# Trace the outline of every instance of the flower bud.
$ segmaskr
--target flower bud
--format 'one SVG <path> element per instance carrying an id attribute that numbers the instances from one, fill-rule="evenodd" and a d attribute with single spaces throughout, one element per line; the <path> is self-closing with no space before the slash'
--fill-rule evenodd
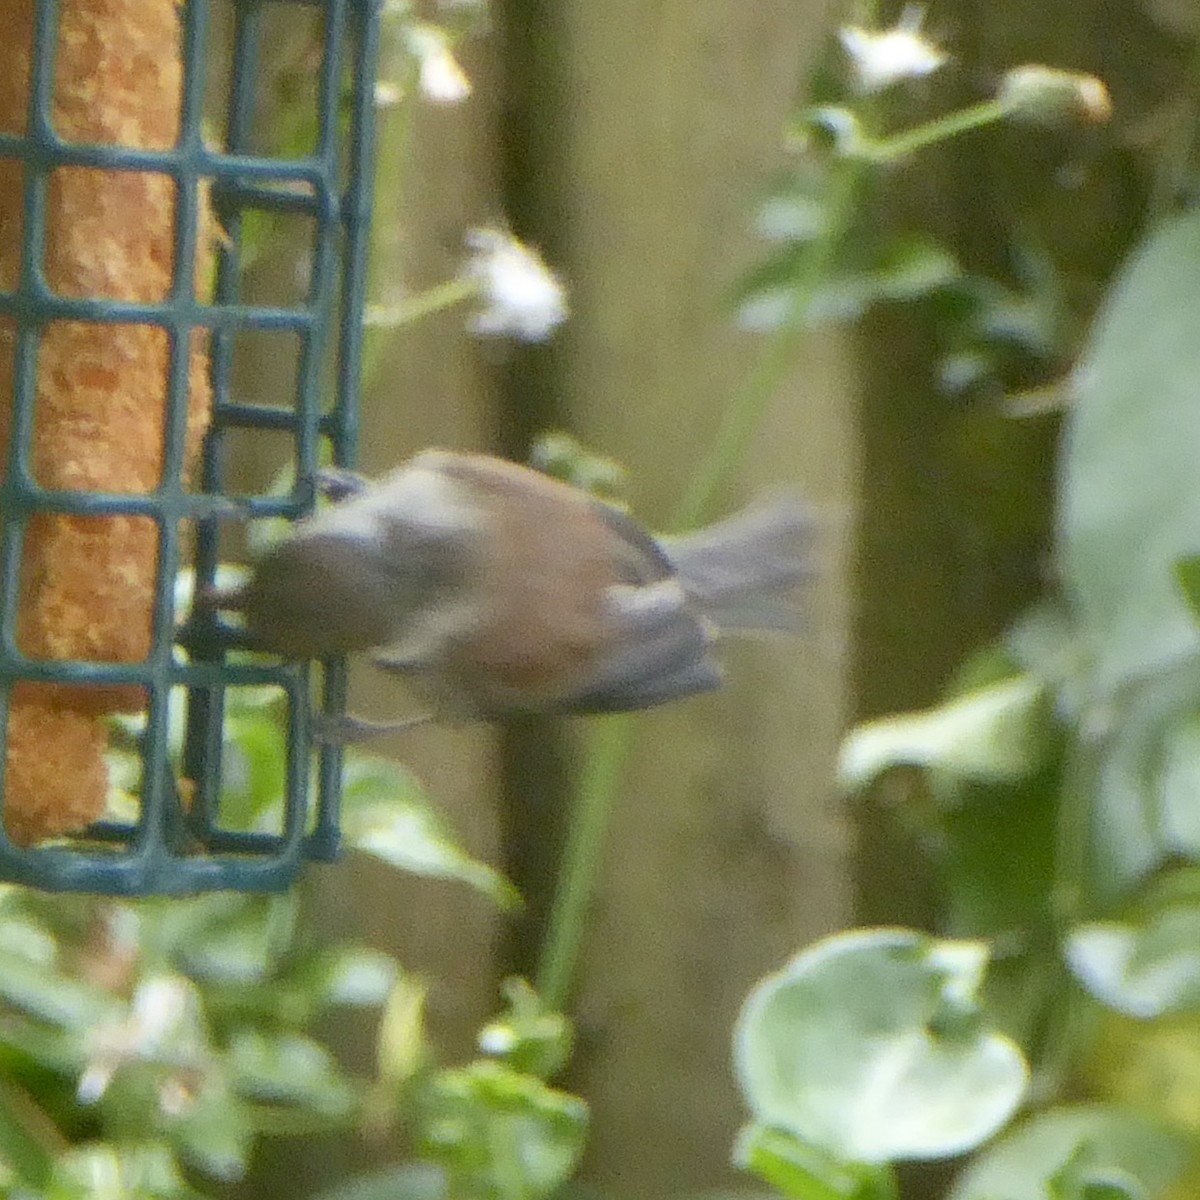
<path id="1" fill-rule="evenodd" d="M 1107 87 L 1101 79 L 1089 74 L 1033 64 L 1020 66 L 1010 70 L 1004 75 L 996 99 L 1015 116 L 1038 123 L 1051 124 L 1080 119 L 1094 123 L 1103 123 L 1111 116 L 1112 104 Z"/>

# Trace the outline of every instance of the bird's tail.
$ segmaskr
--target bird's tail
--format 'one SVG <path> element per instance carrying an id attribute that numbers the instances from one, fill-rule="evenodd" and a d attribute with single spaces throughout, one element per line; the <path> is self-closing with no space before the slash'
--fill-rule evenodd
<path id="1" fill-rule="evenodd" d="M 813 554 L 815 523 L 810 508 L 795 496 L 783 496 L 753 507 L 722 522 L 676 539 L 663 539 L 662 546 L 686 590 L 707 617 L 723 631 L 797 631 L 804 623 L 797 587 L 814 575 Z"/>

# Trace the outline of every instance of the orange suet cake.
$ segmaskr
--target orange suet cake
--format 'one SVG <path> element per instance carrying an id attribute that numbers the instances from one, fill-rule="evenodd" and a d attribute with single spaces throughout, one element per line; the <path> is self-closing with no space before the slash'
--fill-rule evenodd
<path id="1" fill-rule="evenodd" d="M 55 489 L 148 494 L 161 482 L 170 345 L 165 329 L 152 325 L 58 320 L 46 324 L 38 340 L 36 396 L 29 468 L 39 486 Z M 85 517 L 43 513 L 29 521 L 23 540 L 17 644 L 22 653 L 34 659 L 137 662 L 150 653 L 159 531 L 153 519 L 133 516 Z M 52 110 L 53 131 L 65 141 L 169 151 L 178 141 L 183 76 L 178 9 L 175 0 L 63 0 L 60 9 Z M 174 273 L 176 183 L 165 173 L 69 167 L 50 168 L 46 181 L 46 236 L 40 266 L 50 291 L 64 297 L 155 303 L 169 299 Z M 102 713 L 137 710 L 146 701 L 141 689 L 24 685 L 17 688 L 9 732 L 6 813 L 9 833 L 23 843 L 83 826 L 103 812 L 106 789 Z M 34 0 L 8 0 L 5 69 L 0 75 L 0 131 L 22 135 L 26 128 L 33 45 Z M 0 288 L 15 289 L 21 277 L 25 167 L 15 160 L 0 160 Z M 196 332 L 187 348 L 189 375 L 185 462 L 196 460 L 210 410 L 206 336 Z M 18 330 L 9 321 L 0 327 L 0 440 L 6 452 L 11 415 Z M 201 289 L 207 277 L 217 225 L 202 193 L 196 274 Z M 56 771 L 34 769 L 52 745 Z"/>

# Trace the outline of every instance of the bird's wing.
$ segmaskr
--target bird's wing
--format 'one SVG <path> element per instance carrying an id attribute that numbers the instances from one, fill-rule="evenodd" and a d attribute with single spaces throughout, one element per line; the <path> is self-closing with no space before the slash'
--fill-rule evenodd
<path id="1" fill-rule="evenodd" d="M 563 714 L 577 714 L 630 711 L 649 707 L 678 698 L 715 689 L 723 681 L 719 667 L 709 652 L 716 633 L 711 624 L 688 609 L 685 595 L 672 581 L 650 587 L 613 587 L 609 592 L 616 634 L 612 646 L 600 667 L 578 690 L 559 699 L 550 710 Z"/>
<path id="2" fill-rule="evenodd" d="M 657 538 L 646 531 L 624 511 L 598 499 L 592 499 L 593 508 L 616 538 L 614 559 L 617 573 L 622 583 L 633 585 L 645 585 L 672 578 L 677 570 Z"/>

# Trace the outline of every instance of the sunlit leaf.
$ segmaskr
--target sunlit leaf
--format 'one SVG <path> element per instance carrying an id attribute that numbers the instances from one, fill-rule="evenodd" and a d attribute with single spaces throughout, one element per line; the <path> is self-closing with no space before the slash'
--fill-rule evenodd
<path id="1" fill-rule="evenodd" d="M 1200 1010 L 1200 907 L 1163 909 L 1140 922 L 1099 922 L 1082 926 L 1071 934 L 1065 952 L 1073 973 L 1096 999 L 1117 1011 L 1141 1018 L 1157 1017 L 1169 1013 Z"/>
<path id="2" fill-rule="evenodd" d="M 734 1164 L 756 1175 L 784 1195 L 799 1200 L 884 1200 L 898 1195 L 897 1185 L 889 1168 L 868 1167 L 841 1161 L 786 1132 L 757 1125 L 749 1125 L 742 1130 L 735 1145 Z"/>
<path id="3" fill-rule="evenodd" d="M 1043 684 L 1029 676 L 1019 676 L 956 697 L 935 709 L 870 722 L 852 731 L 842 744 L 838 770 L 840 784 L 847 789 L 863 787 L 884 770 L 900 766 L 920 767 L 938 771 L 953 777 L 988 782 L 1017 782 L 1037 768 L 1046 743 L 1046 720 Z"/>
<path id="4" fill-rule="evenodd" d="M 337 948 L 325 959 L 324 966 L 330 1003 L 353 1005 L 376 1005 L 385 1000 L 394 984 L 399 971 L 398 963 L 390 956 L 370 948 L 346 946 Z"/>
<path id="5" fill-rule="evenodd" d="M 281 807 L 286 795 L 286 762 L 284 727 L 278 707 L 279 693 L 274 692 L 275 705 L 228 712 L 225 725 L 226 748 L 222 763 L 221 811 L 223 826 L 237 830 L 253 830 L 264 815 Z"/>
<path id="6" fill-rule="evenodd" d="M 735 1056 L 741 1089 L 758 1122 L 779 1128 L 849 1161 L 880 1163 L 896 1159 L 949 1156 L 971 1149 L 1004 1126 L 1024 1094 L 1027 1071 L 1021 1052 L 1009 1039 L 987 1028 L 975 1000 L 987 957 L 982 943 L 938 941 L 907 930 L 859 930 L 828 938 L 798 955 L 782 971 L 759 982 L 744 1005 L 735 1029 Z"/>
<path id="7" fill-rule="evenodd" d="M 51 1200 L 103 1200 L 107 1197 L 136 1197 L 140 1200 L 201 1200 L 201 1194 L 185 1181 L 169 1147 L 161 1142 L 143 1141 L 137 1144 L 114 1145 L 101 1142 L 92 1142 L 73 1148 L 57 1160 L 54 1185 L 47 1193 Z"/>
<path id="8" fill-rule="evenodd" d="M 449 1200 L 449 1190 L 444 1171 L 434 1165 L 425 1163 L 410 1163 L 376 1172 L 357 1176 L 328 1191 L 319 1193 L 313 1200 Z"/>
<path id="9" fill-rule="evenodd" d="M 1128 681 L 1200 653 L 1200 632 L 1175 577 L 1175 563 L 1200 549 L 1200 490 L 1196 486 L 1195 446 L 1200 444 L 1200 406 L 1196 402 L 1196 381 L 1200 376 L 1200 345 L 1194 318 L 1200 306 L 1200 209 L 1161 225 L 1126 265 L 1099 316 L 1075 374 L 1063 455 L 1059 534 L 1063 578 L 1076 611 L 1092 671 L 1093 695 L 1102 700 Z"/>
<path id="10" fill-rule="evenodd" d="M 428 989 L 422 981 L 410 974 L 402 974 L 395 982 L 381 1016 L 376 1053 L 377 1070 L 380 1080 L 393 1087 L 405 1083 L 424 1065 L 428 1055 L 425 1028 L 425 1003 Z"/>
<path id="11" fill-rule="evenodd" d="M 1052 1183 L 1073 1160 L 1087 1168 L 1083 1179 L 1094 1189 L 1121 1186 L 1125 1192 L 1083 1191 L 1079 1200 L 1099 1200 L 1140 1194 L 1129 1187 L 1141 1188 L 1140 1195 L 1159 1199 L 1188 1164 L 1189 1154 L 1185 1137 L 1136 1113 L 1102 1106 L 1052 1108 L 1022 1124 L 981 1155 L 957 1180 L 947 1200 L 1047 1200 Z"/>
<path id="12" fill-rule="evenodd" d="M 497 1063 L 482 1060 L 463 1068 L 441 1072 L 435 1084 L 423 1151 L 444 1165 L 452 1181 L 461 1181 L 461 1188 L 451 1187 L 452 1194 L 492 1194 L 503 1179 L 503 1191 L 535 1199 L 552 1194 L 574 1171 L 582 1153 L 587 1126 L 587 1109 L 583 1101 Z"/>
<path id="13" fill-rule="evenodd" d="M 449 834 L 440 815 L 431 806 L 413 775 L 401 766 L 386 760 L 357 755 L 348 761 L 343 786 L 344 828 L 348 844 L 396 867 L 420 875 L 461 881 L 479 890 L 505 908 L 520 904 L 519 893 L 501 874 L 467 854 Z"/>

